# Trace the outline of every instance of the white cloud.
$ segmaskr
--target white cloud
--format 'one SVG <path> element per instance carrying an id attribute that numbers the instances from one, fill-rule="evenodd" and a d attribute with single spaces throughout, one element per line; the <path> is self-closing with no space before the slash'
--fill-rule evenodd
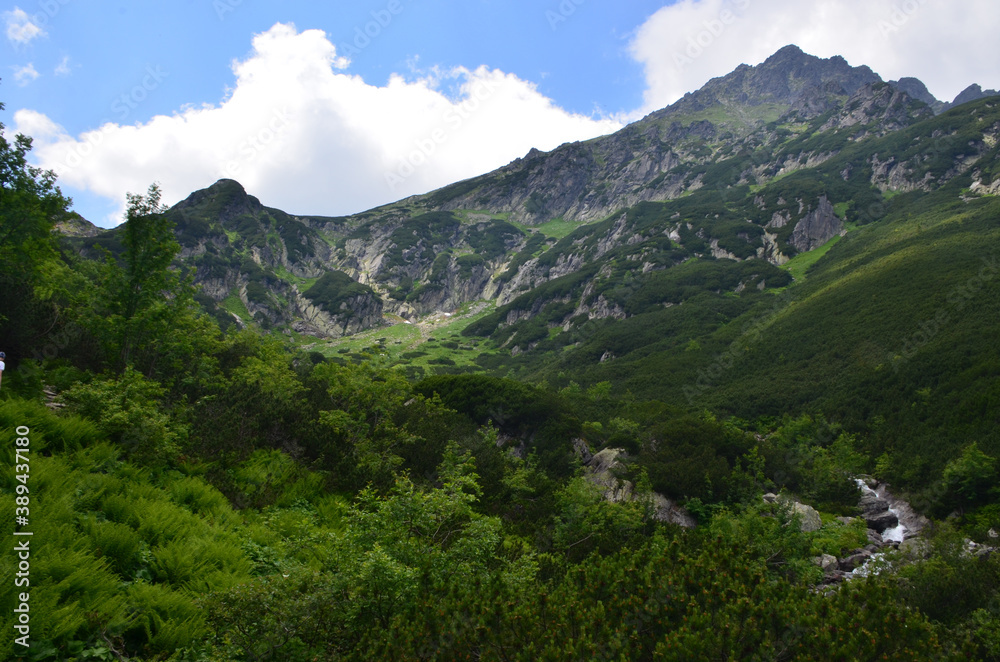
<path id="1" fill-rule="evenodd" d="M 162 183 L 165 201 L 172 203 L 224 176 L 234 178 L 266 204 L 294 213 L 335 215 L 360 211 L 495 169 L 528 152 L 530 148 L 551 149 L 566 141 L 585 139 L 616 130 L 622 125 L 612 120 L 598 120 L 567 112 L 539 93 L 533 84 L 487 67 L 431 72 L 411 80 L 395 74 L 384 86 L 373 86 L 348 71 L 349 65 L 321 30 L 298 31 L 291 25 L 278 24 L 253 39 L 253 51 L 245 60 L 232 62 L 236 80 L 230 94 L 220 104 L 186 108 L 130 126 L 124 123 L 158 84 L 156 72 L 113 109 L 119 116 L 98 129 L 74 137 L 43 114 L 24 109 L 15 114 L 16 129 L 35 138 L 33 154 L 43 168 L 56 170 L 61 184 L 124 202 L 125 192 L 143 192 L 153 180 Z M 120 223 L 119 217 L 93 220 L 104 225 Z M 451 98 L 442 89 L 459 89 Z"/>
<path id="2" fill-rule="evenodd" d="M 60 62 L 56 67 L 54 71 L 55 75 L 59 76 L 68 75 L 71 73 L 70 60 L 70 56 L 64 56 Z"/>
<path id="3" fill-rule="evenodd" d="M 24 11 L 17 6 L 13 10 L 4 12 L 3 16 L 6 24 L 6 34 L 8 39 L 16 45 L 25 45 L 35 38 L 46 35 L 44 30 L 33 22 L 30 16 Z"/>
<path id="4" fill-rule="evenodd" d="M 1000 73 L 996 68 L 1000 19 L 995 0 L 967 0 L 959 4 L 949 0 L 804 0 L 794 3 L 783 0 L 682 0 L 659 10 L 641 26 L 631 44 L 632 55 L 644 65 L 648 86 L 643 110 L 647 112 L 670 104 L 687 92 L 700 88 L 710 78 L 727 74 L 742 63 L 758 64 L 783 46 L 794 43 L 808 53 L 824 58 L 842 54 L 853 66 L 867 65 L 886 80 L 909 76 L 920 78 L 937 98 L 948 101 L 975 81 L 986 87 L 1000 87 Z"/>
<path id="5" fill-rule="evenodd" d="M 12 67 L 14 71 L 14 79 L 17 84 L 22 87 L 27 85 L 38 78 L 40 75 L 31 62 L 26 65 L 19 67 Z"/>

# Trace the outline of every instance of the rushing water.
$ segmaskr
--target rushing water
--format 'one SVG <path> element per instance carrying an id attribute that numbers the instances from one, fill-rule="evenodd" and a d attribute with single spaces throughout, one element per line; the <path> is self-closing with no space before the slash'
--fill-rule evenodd
<path id="1" fill-rule="evenodd" d="M 849 574 L 853 577 L 861 577 L 878 574 L 885 566 L 884 553 L 875 553 L 863 565 Z M 884 531 L 881 535 L 884 542 L 903 542 L 908 529 L 902 522 L 902 512 L 890 506 L 887 510 L 897 516 L 898 525 Z M 871 488 L 861 479 L 855 480 L 864 495 L 871 495 L 880 498 L 877 492 Z"/>
<path id="2" fill-rule="evenodd" d="M 888 511 L 896 516 L 898 523 L 894 528 L 886 529 L 881 535 L 884 542 L 895 542 L 899 543 L 903 542 L 907 528 L 902 522 L 902 513 L 899 509 L 889 506 Z M 881 499 L 876 491 L 871 488 L 861 479 L 856 479 L 857 484 L 864 494 L 869 494 Z"/>

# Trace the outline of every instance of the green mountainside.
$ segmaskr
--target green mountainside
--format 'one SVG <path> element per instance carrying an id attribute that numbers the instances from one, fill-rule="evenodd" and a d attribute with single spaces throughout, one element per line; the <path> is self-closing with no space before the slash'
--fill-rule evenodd
<path id="1" fill-rule="evenodd" d="M 30 138 L 0 136 L 0 348 L 8 354 L 0 388 L 0 517 L 7 532 L 30 532 L 30 561 L 0 553 L 0 627 L 0 660 L 230 660 L 1000 660 L 1000 346 L 1000 98 L 974 85 L 950 105 L 934 99 L 916 78 L 885 83 L 868 68 L 813 57 L 790 45 L 756 67 L 744 66 L 612 135 L 525 156 L 497 171 L 346 218 L 295 216 L 263 205 L 234 180 L 221 180 L 166 209 L 157 186 L 128 198 L 125 223 L 101 232 L 71 211 L 52 174 L 29 167 Z"/>

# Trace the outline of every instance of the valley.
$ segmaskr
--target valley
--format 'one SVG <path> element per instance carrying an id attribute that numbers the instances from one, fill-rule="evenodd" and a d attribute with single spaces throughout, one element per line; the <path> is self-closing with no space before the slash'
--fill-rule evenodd
<path id="1" fill-rule="evenodd" d="M 1000 345 L 1000 96 L 973 85 L 951 104 L 936 100 L 916 78 L 884 81 L 870 69 L 786 46 L 756 66 L 743 65 L 611 135 L 530 153 L 492 172 L 347 217 L 296 215 L 266 205 L 235 179 L 220 179 L 168 208 L 157 186 L 130 196 L 124 224 L 103 232 L 75 214 L 50 177 L 27 166 L 27 144 L 3 142 L 0 340 L 9 357 L 0 395 L 0 457 L 14 467 L 16 430 L 31 430 L 32 647 L 28 653 L 0 641 L 0 658 L 29 660 L 383 660 L 1000 659 Z M 1 477 L 8 530 L 14 530 L 16 478 L 8 471 Z M 12 586 L 16 568 L 5 555 L 0 580 Z M 0 620 L 15 627 L 13 605 Z"/>

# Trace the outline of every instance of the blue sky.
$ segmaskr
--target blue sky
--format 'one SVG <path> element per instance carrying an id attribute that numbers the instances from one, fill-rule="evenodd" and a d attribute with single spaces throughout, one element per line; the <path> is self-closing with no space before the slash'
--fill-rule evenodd
<path id="1" fill-rule="evenodd" d="M 824 58 L 840 53 L 854 65 L 867 64 L 887 79 L 910 75 L 922 78 L 939 98 L 950 99 L 971 82 L 1000 88 L 996 34 L 1000 21 L 992 0 L 968 0 L 960 15 L 947 0 L 702 0 L 610 2 L 606 0 L 475 0 L 461 3 L 438 0 L 376 0 L 350 3 L 253 0 L 155 0 L 139 3 L 69 0 L 0 2 L 5 38 L 0 46 L 0 99 L 6 104 L 0 122 L 35 138 L 34 162 L 57 172 L 61 186 L 84 216 L 104 227 L 118 223 L 126 191 L 138 192 L 159 180 L 170 204 L 226 175 L 236 179 L 265 203 L 291 212 L 334 215 L 356 212 L 500 167 L 534 147 L 544 149 L 609 133 L 744 63 L 755 64 L 789 42 Z"/>

